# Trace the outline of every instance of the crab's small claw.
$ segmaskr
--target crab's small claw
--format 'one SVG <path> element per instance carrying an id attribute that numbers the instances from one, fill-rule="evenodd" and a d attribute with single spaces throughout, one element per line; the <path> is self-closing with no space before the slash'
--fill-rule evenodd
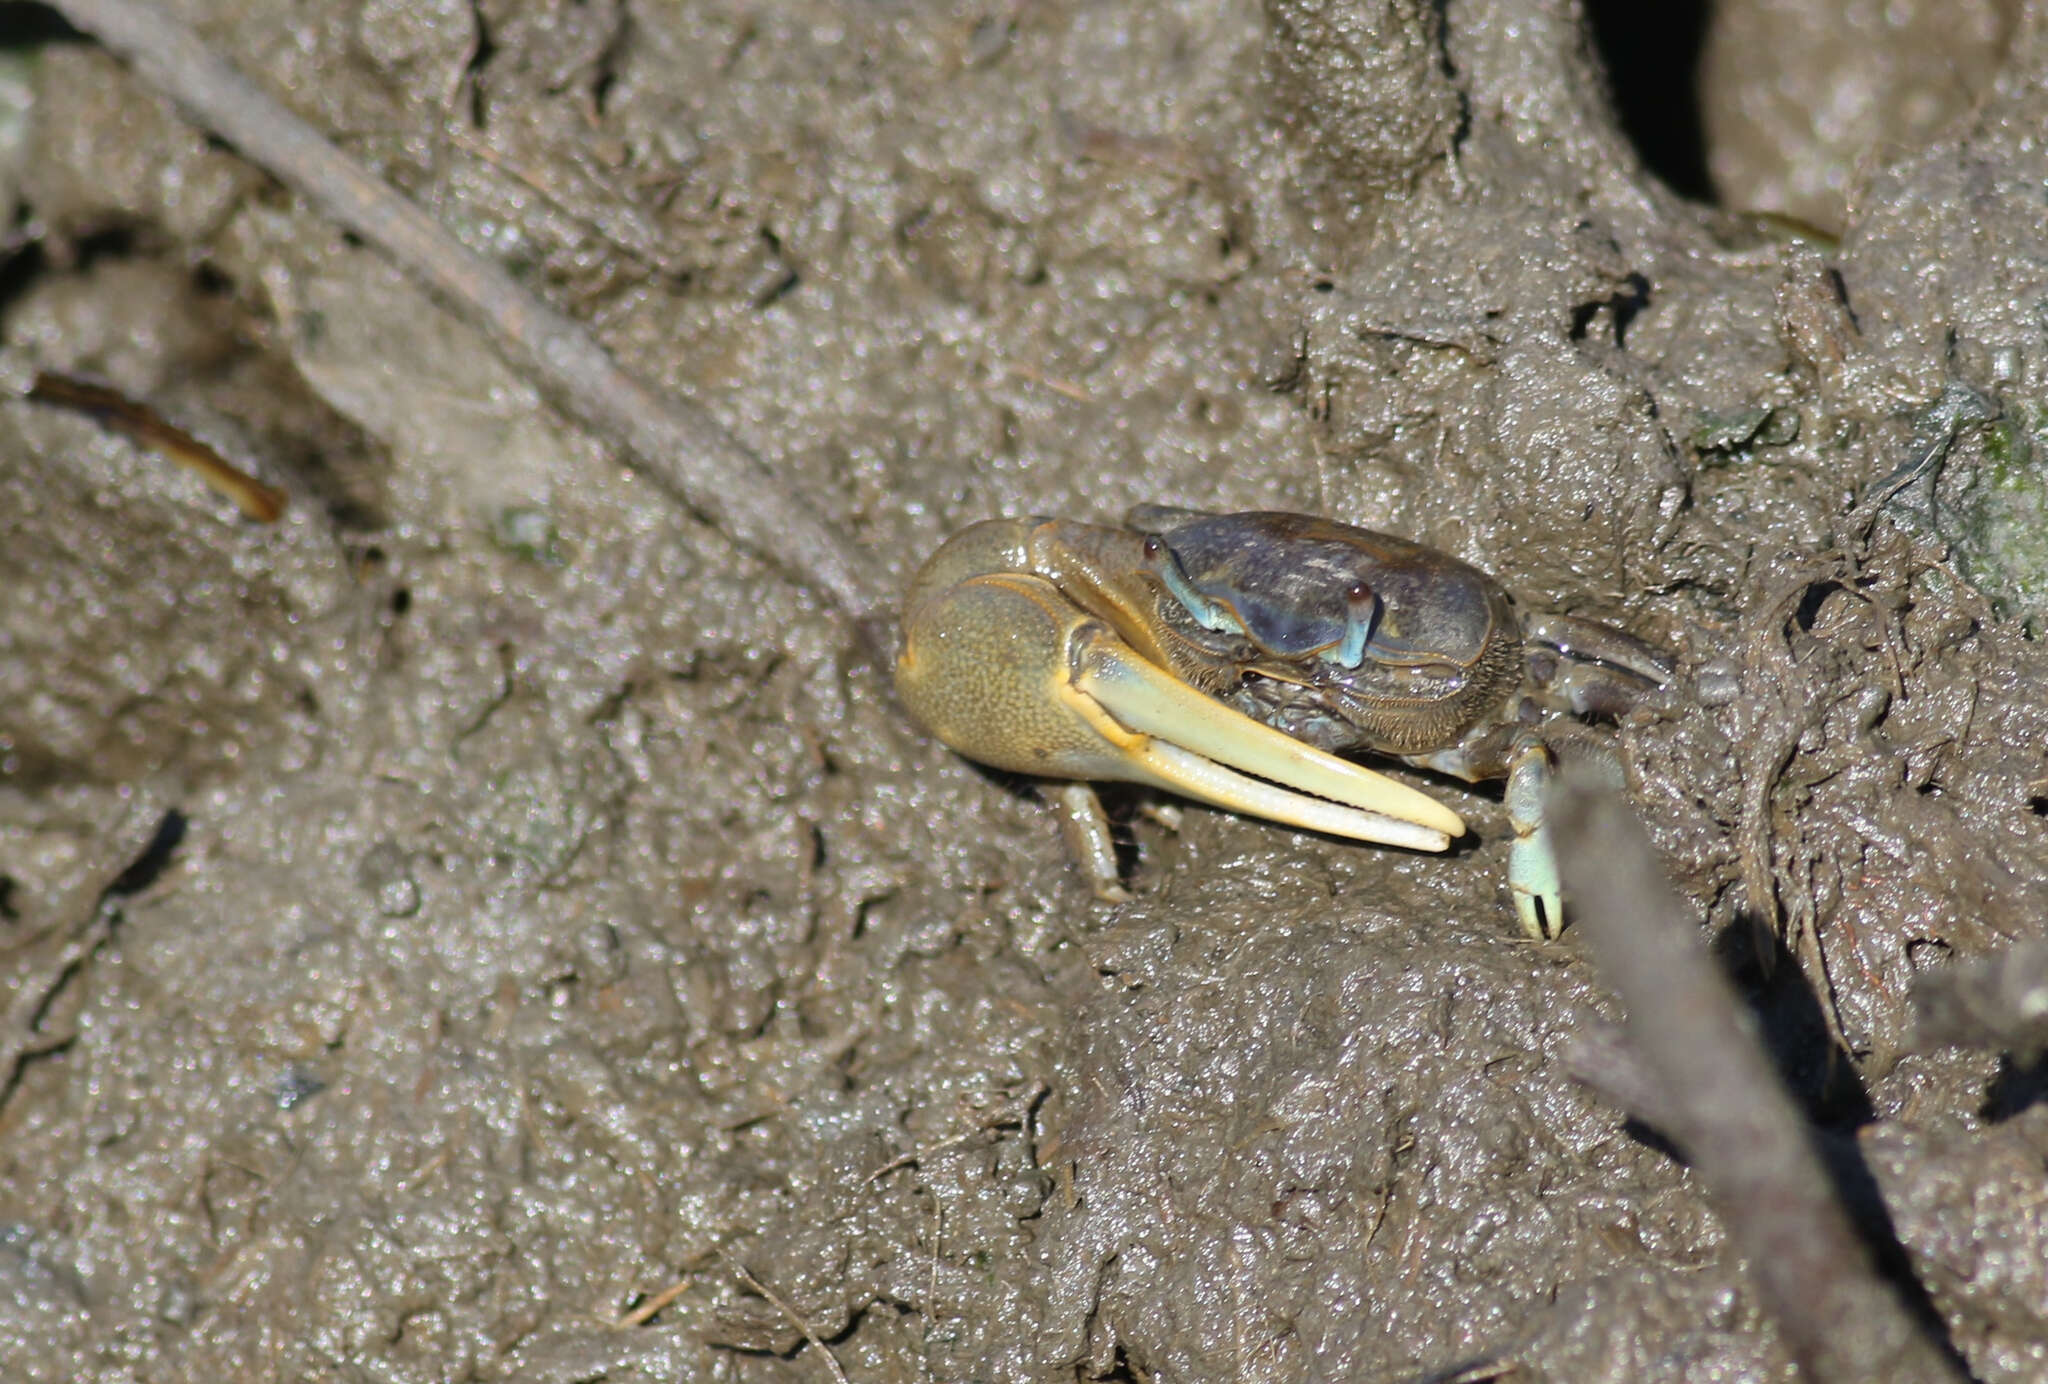
<path id="1" fill-rule="evenodd" d="M 1050 580 L 1026 572 L 997 571 L 914 592 L 896 672 L 897 684 L 911 714 L 943 742 L 970 758 L 1012 771 L 1062 779 L 1130 781 L 1162 788 L 1230 810 L 1355 839 L 1437 852 L 1465 830 L 1459 815 L 1415 789 L 1299 742 L 1204 695 L 1139 656 L 1107 623 L 1073 605 Z"/>

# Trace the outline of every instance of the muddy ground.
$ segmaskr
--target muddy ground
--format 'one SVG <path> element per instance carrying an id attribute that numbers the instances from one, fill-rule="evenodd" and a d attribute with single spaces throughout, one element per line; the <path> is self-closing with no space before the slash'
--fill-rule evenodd
<path id="1" fill-rule="evenodd" d="M 72 370 L 141 396 L 292 493 L 283 522 L 254 525 L 196 480 L 76 414 L 0 405 L 0 1076 L 0 1375 L 16 1380 L 825 1380 L 998 1380 L 1416 1379 L 1778 1380 L 1793 1368 L 1701 1189 L 1666 1145 L 1566 1077 L 1557 1050 L 1589 1018 L 1615 1015 L 1577 940 L 1525 942 L 1507 902 L 1499 795 L 1433 783 L 1476 829 L 1446 858 L 1357 847 L 1193 808 L 1176 832 L 1132 815 L 1134 903 L 1096 903 L 1029 787 L 978 771 L 917 734 L 841 617 L 695 519 L 541 404 L 480 338 L 86 45 L 58 41 L 7 57 L 0 373 Z M 181 0 L 211 44 L 652 377 L 704 405 L 852 536 L 892 588 L 950 531 L 994 512 L 1113 517 L 1134 501 L 1308 509 L 1430 540 L 1503 575 L 1527 602 L 1614 621 L 1678 650 L 1697 698 L 1607 731 L 1644 822 L 1841 1164 L 1880 1193 L 1879 1260 L 1982 1381 L 2048 1376 L 2048 1111 L 2025 1059 L 1912 1043 L 1913 982 L 2048 929 L 2048 4 L 1718 3 L 1686 35 L 1593 33 L 1570 0 L 932 5 L 601 0 L 323 0 L 283 7 Z"/>

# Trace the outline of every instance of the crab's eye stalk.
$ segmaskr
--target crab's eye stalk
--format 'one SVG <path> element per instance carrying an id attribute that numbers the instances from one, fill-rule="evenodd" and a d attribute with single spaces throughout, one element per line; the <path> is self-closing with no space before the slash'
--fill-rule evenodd
<path id="1" fill-rule="evenodd" d="M 1360 667 L 1368 643 L 1377 623 L 1380 602 L 1370 586 L 1361 580 L 1353 583 L 1345 593 L 1347 611 L 1344 635 L 1333 649 L 1326 653 L 1326 657 L 1348 669 Z"/>

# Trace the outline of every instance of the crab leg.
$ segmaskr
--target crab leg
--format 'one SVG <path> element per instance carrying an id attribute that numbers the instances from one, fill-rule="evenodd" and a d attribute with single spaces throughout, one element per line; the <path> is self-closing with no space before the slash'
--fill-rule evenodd
<path id="1" fill-rule="evenodd" d="M 1524 933 L 1536 941 L 1556 940 L 1564 925 L 1562 890 L 1545 809 L 1556 760 L 1540 736 L 1525 727 L 1508 732 L 1503 743 L 1499 732 L 1481 731 L 1456 747 L 1405 757 L 1408 762 L 1472 782 L 1505 777 L 1504 802 L 1513 836 L 1508 855 L 1508 883 L 1515 910 Z"/>
<path id="2" fill-rule="evenodd" d="M 1545 811 L 1554 764 L 1548 749 L 1533 737 L 1516 749 L 1503 796 L 1514 838 L 1508 857 L 1508 882 L 1515 909 L 1525 934 L 1535 941 L 1555 940 L 1563 928 L 1561 880 Z"/>
<path id="3" fill-rule="evenodd" d="M 898 686 L 915 717 L 950 747 L 982 762 L 1019 772 L 1064 779 L 1132 781 L 1174 791 L 1219 807 L 1335 835 L 1422 850 L 1443 850 L 1465 827 L 1455 812 L 1408 786 L 1294 740 L 1196 691 L 1138 655 L 1104 622 L 1071 603 L 1052 582 L 1030 573 L 1002 572 L 981 575 L 926 593 L 906 615 L 904 648 L 897 667 Z"/>

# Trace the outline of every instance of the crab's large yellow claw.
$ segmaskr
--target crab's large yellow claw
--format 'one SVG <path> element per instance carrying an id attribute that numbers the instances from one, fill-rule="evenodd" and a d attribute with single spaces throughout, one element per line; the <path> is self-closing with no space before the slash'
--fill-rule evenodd
<path id="1" fill-rule="evenodd" d="M 1299 742 L 1198 692 L 1137 655 L 1108 624 L 1073 605 L 1052 582 L 1026 572 L 985 571 L 945 583 L 922 578 L 909 604 L 895 677 L 911 715 L 945 743 L 970 758 L 1007 770 L 1055 778 L 1129 781 L 1166 789 L 1222 808 L 1349 838 L 1435 852 L 1465 830 L 1457 813 L 1412 788 Z M 975 540 L 999 557 L 1019 529 L 991 530 Z"/>

